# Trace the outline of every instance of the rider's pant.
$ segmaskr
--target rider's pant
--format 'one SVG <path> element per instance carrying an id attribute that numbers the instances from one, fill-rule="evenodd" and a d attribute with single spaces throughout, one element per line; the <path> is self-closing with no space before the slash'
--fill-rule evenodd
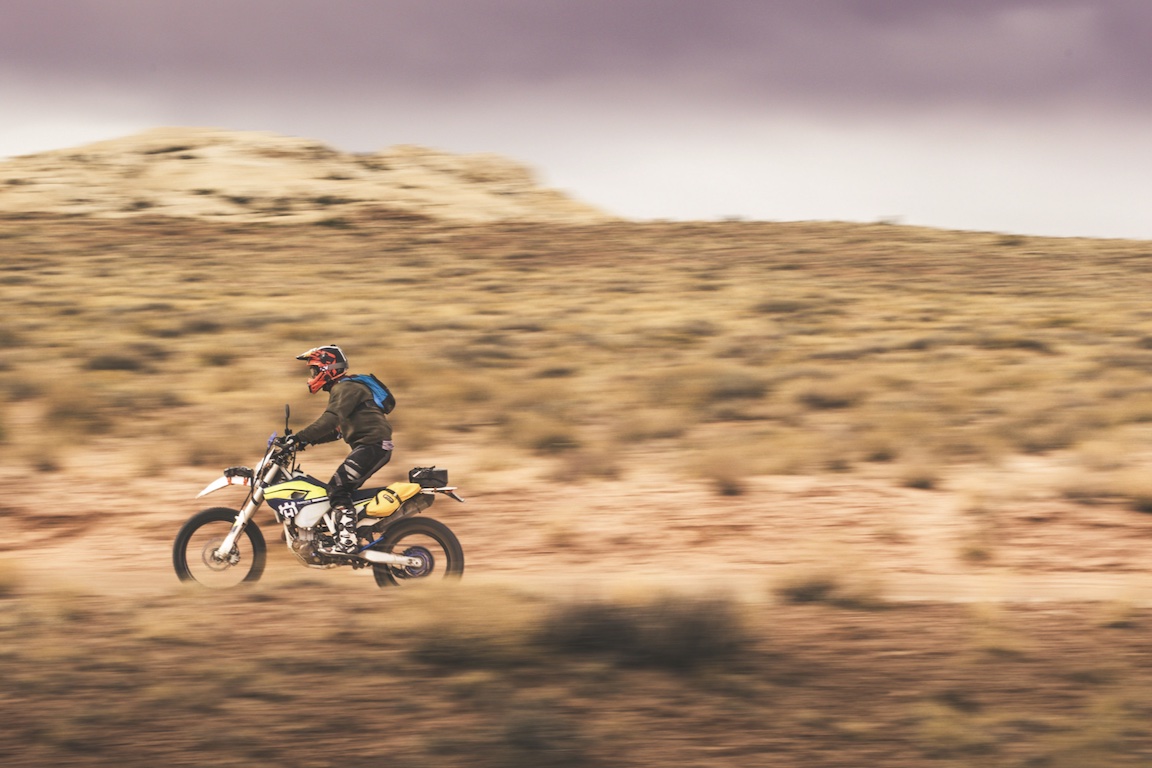
<path id="1" fill-rule="evenodd" d="M 352 493 L 361 487 L 368 478 L 390 461 L 393 445 L 390 440 L 382 443 L 359 446 L 355 447 L 346 459 L 335 471 L 328 483 L 330 503 L 332 507 L 352 507 Z"/>

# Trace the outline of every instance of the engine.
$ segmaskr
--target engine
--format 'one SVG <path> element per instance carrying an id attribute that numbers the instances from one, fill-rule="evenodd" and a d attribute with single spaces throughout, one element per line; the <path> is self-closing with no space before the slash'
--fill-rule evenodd
<path id="1" fill-rule="evenodd" d="M 312 528 L 297 528 L 293 525 L 289 540 L 289 547 L 301 562 L 307 566 L 315 568 L 330 568 L 337 567 L 338 563 L 318 552 L 318 547 L 321 543 L 316 536 L 316 530 Z"/>

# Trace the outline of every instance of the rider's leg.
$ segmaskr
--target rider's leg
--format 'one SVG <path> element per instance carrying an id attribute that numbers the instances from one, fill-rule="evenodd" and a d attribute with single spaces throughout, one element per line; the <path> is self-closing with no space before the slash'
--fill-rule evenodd
<path id="1" fill-rule="evenodd" d="M 336 545 L 332 551 L 339 554 L 354 554 L 358 547 L 358 538 L 356 532 L 356 515 L 352 499 L 352 493 L 361 487 L 366 480 L 390 461 L 392 445 L 390 441 L 380 444 L 357 446 L 337 469 L 328 483 L 330 503 L 336 515 Z"/>

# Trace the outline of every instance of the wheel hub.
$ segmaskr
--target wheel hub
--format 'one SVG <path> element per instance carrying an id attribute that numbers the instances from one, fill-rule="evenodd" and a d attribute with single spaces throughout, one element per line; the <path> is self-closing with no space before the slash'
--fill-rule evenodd
<path id="1" fill-rule="evenodd" d="M 225 539 L 217 538 L 208 542 L 202 550 L 202 561 L 210 570 L 217 571 L 223 571 L 239 563 L 240 558 L 238 550 L 234 548 L 230 554 L 226 556 L 218 549 Z"/>
<path id="2" fill-rule="evenodd" d="M 434 570 L 435 566 L 435 560 L 431 552 L 427 548 L 419 546 L 413 546 L 403 552 L 401 556 L 418 559 L 422 563 L 418 566 L 408 566 L 398 571 L 396 576 L 406 578 L 418 578 L 426 576 Z"/>

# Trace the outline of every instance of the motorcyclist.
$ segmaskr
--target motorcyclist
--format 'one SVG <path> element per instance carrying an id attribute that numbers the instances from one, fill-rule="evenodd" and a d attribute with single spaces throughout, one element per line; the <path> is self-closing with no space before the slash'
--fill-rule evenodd
<path id="1" fill-rule="evenodd" d="M 308 362 L 310 376 L 308 384 L 310 393 L 315 394 L 322 390 L 329 392 L 328 404 L 323 414 L 316 421 L 286 439 L 301 449 L 307 445 L 334 441 L 341 438 L 351 446 L 351 452 L 328 481 L 329 501 L 336 514 L 337 537 L 333 547 L 320 549 L 327 554 L 351 555 L 357 552 L 356 514 L 351 494 L 390 460 L 393 448 L 392 429 L 382 408 L 378 406 L 369 386 L 349 377 L 347 357 L 337 345 L 312 348 L 295 359 Z"/>

